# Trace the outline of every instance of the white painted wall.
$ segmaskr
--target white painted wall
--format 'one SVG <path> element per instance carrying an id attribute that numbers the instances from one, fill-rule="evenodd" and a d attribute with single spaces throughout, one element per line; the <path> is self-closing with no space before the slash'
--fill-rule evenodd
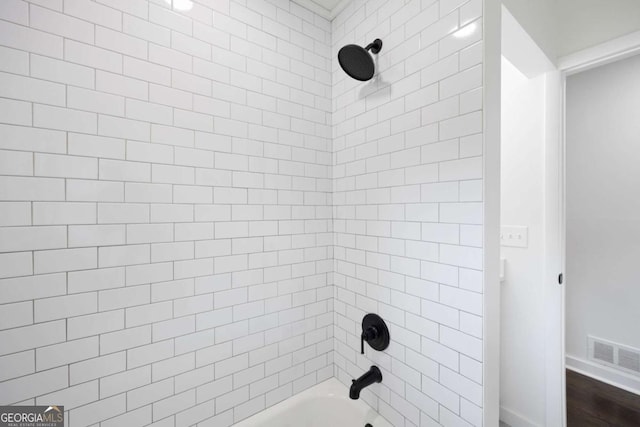
<path id="1" fill-rule="evenodd" d="M 639 324 L 640 276 L 637 265 L 640 254 L 640 170 L 637 164 L 640 154 L 638 112 L 640 108 L 640 56 L 636 56 L 571 76 L 567 80 L 567 342 L 567 355 L 581 359 L 587 359 L 587 334 L 634 347 L 640 348 Z"/>
<path id="2" fill-rule="evenodd" d="M 501 417 L 513 426 L 548 425 L 560 425 L 564 390 L 558 379 L 562 377 L 560 361 L 564 358 L 564 350 L 548 343 L 553 342 L 561 343 L 563 329 L 556 326 L 560 323 L 562 293 L 555 280 L 559 271 L 558 218 L 558 203 L 545 198 L 545 191 L 558 187 L 557 151 L 559 146 L 559 113 L 561 94 L 559 74 L 549 59 L 507 8 L 503 7 L 502 26 L 503 75 L 502 82 L 502 121 L 501 222 L 505 225 L 520 225 L 529 227 L 529 244 L 527 248 L 501 247 L 501 253 L 507 258 L 506 279 L 502 287 Z"/>
<path id="3" fill-rule="evenodd" d="M 543 322 L 544 309 L 543 267 L 544 263 L 544 173 L 545 111 L 545 90 L 546 78 L 544 74 L 529 79 L 507 60 L 502 58 L 502 123 L 501 224 L 528 226 L 529 230 L 528 248 L 501 247 L 501 255 L 506 258 L 505 280 L 501 290 L 501 344 L 501 404 L 504 420 L 516 425 L 514 419 L 518 416 L 528 420 L 530 424 L 543 425 L 545 418 L 545 367 L 543 358 L 545 342 Z"/>

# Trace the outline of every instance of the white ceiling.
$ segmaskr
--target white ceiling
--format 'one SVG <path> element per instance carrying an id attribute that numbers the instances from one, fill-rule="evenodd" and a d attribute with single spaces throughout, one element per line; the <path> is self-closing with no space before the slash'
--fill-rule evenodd
<path id="1" fill-rule="evenodd" d="M 352 0 L 293 0 L 294 2 L 299 4 L 313 11 L 330 20 L 331 20 Z"/>
<path id="2" fill-rule="evenodd" d="M 332 10 L 339 2 L 340 4 L 340 0 L 311 0 L 328 10 Z"/>

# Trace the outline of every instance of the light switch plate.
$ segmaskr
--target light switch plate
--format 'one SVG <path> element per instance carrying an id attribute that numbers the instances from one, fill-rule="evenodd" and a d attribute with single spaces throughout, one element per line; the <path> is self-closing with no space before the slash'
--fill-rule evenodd
<path id="1" fill-rule="evenodd" d="M 501 226 L 501 234 L 500 236 L 501 246 L 517 247 L 524 248 L 528 247 L 528 226 Z"/>

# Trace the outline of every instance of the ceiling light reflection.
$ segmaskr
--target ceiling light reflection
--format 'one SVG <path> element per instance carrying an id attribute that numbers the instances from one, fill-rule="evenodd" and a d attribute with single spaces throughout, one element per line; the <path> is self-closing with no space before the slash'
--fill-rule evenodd
<path id="1" fill-rule="evenodd" d="M 190 0 L 165 0 L 166 4 L 172 5 L 173 9 L 181 11 L 188 11 L 192 9 L 193 7 L 193 2 Z"/>
<path id="2" fill-rule="evenodd" d="M 474 22 L 470 24 L 453 33 L 453 36 L 457 38 L 465 38 L 470 36 L 474 34 L 478 28 L 478 23 Z"/>

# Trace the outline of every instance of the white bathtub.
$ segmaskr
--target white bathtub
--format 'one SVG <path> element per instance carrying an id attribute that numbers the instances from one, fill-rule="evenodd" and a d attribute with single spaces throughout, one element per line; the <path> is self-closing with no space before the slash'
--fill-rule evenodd
<path id="1" fill-rule="evenodd" d="M 362 400 L 351 400 L 348 396 L 349 388 L 334 378 L 330 379 L 300 393 L 236 424 L 234 427 L 364 427 L 368 422 L 374 427 L 393 427 Z"/>

